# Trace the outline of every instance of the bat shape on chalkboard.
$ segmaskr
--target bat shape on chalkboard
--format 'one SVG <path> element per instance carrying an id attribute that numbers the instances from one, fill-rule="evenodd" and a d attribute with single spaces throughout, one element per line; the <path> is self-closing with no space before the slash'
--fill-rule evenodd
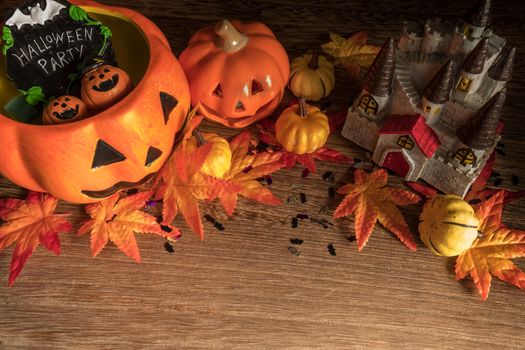
<path id="1" fill-rule="evenodd" d="M 19 29 L 26 24 L 33 26 L 37 24 L 44 25 L 46 21 L 51 20 L 60 13 L 61 10 L 66 8 L 66 6 L 54 0 L 40 0 L 38 1 L 33 1 L 29 6 L 25 5 L 16 9 L 11 17 L 4 23 L 8 26 L 15 26 Z"/>

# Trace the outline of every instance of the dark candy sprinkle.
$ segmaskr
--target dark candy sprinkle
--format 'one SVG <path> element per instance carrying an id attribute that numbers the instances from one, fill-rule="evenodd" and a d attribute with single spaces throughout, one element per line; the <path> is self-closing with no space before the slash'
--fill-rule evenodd
<path id="1" fill-rule="evenodd" d="M 153 200 L 149 201 L 146 202 L 146 207 L 154 207 L 156 206 L 158 202 Z"/>
<path id="2" fill-rule="evenodd" d="M 300 197 L 301 203 L 305 203 L 307 200 L 306 194 L 301 192 L 300 195 Z"/>
<path id="3" fill-rule="evenodd" d="M 204 218 L 209 222 L 213 224 L 216 223 L 216 219 L 211 216 L 212 215 L 207 214 L 203 216 L 205 217 Z"/>
<path id="4" fill-rule="evenodd" d="M 326 171 L 322 176 L 323 180 L 332 182 L 335 181 L 335 175 L 330 171 Z"/>
<path id="5" fill-rule="evenodd" d="M 225 230 L 224 226 L 220 223 L 219 222 L 215 222 L 214 225 L 215 228 L 220 231 L 224 231 Z"/>
<path id="6" fill-rule="evenodd" d="M 309 169 L 305 168 L 302 173 L 301 175 L 304 179 L 305 178 L 309 175 L 310 171 Z"/>
<path id="7" fill-rule="evenodd" d="M 130 196 L 138 193 L 138 189 L 134 188 L 128 190 L 127 189 L 126 194 Z"/>
<path id="8" fill-rule="evenodd" d="M 293 217 L 291 223 L 292 221 L 292 228 L 297 228 L 298 226 L 298 219 L 295 217 Z"/>
<path id="9" fill-rule="evenodd" d="M 355 242 L 357 240 L 356 236 L 350 236 L 346 238 L 349 240 L 347 241 L 351 242 Z"/>
<path id="10" fill-rule="evenodd" d="M 273 181 L 271 176 L 266 176 L 265 178 L 268 185 L 272 185 Z"/>
<path id="11" fill-rule="evenodd" d="M 251 165 L 247 167 L 243 170 L 243 173 L 247 173 L 253 169 L 253 168 Z"/>
<path id="12" fill-rule="evenodd" d="M 336 191 L 334 187 L 330 187 L 328 190 L 328 194 L 329 198 L 334 198 L 335 196 Z"/>
<path id="13" fill-rule="evenodd" d="M 173 231 L 170 227 L 165 225 L 161 225 L 161 229 L 165 232 L 169 233 Z"/>
<path id="14" fill-rule="evenodd" d="M 295 245 L 301 245 L 304 241 L 302 239 L 296 238 L 290 238 L 290 242 Z"/>
<path id="15" fill-rule="evenodd" d="M 304 214 L 300 213 L 302 214 L 298 214 L 297 213 L 296 218 L 301 220 L 305 220 L 309 219 L 309 216 L 306 214 Z"/>
<path id="16" fill-rule="evenodd" d="M 336 256 L 336 251 L 333 245 L 334 244 L 328 244 L 327 247 L 328 251 L 332 256 Z"/>
<path id="17" fill-rule="evenodd" d="M 174 248 L 169 242 L 165 242 L 164 247 L 167 252 L 170 253 L 170 254 L 175 252 Z"/>
<path id="18" fill-rule="evenodd" d="M 512 175 L 512 181 L 513 185 L 517 186 L 518 184 L 519 186 L 520 181 L 518 176 L 514 175 Z"/>

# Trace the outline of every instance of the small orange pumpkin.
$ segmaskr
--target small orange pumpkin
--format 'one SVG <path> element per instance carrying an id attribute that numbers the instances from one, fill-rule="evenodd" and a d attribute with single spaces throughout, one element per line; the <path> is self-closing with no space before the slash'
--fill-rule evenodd
<path id="1" fill-rule="evenodd" d="M 287 54 L 270 29 L 261 23 L 244 23 L 235 20 L 231 22 L 224 20 L 214 26 L 206 27 L 197 32 L 191 39 L 187 47 L 180 56 L 179 60 L 187 76 L 190 87 L 193 106 L 201 104 L 200 112 L 209 119 L 234 128 L 241 128 L 267 116 L 276 109 L 282 98 L 289 74 L 290 68 Z"/>
<path id="2" fill-rule="evenodd" d="M 113 33 L 112 39 L 120 65 L 128 72 L 136 85 L 134 89 L 111 109 L 73 123 L 46 126 L 21 123 L 6 117 L 0 108 L 0 173 L 15 183 L 30 190 L 49 193 L 58 198 L 75 203 L 86 203 L 99 201 L 120 190 L 136 187 L 151 178 L 161 167 L 171 152 L 177 134 L 183 127 L 190 105 L 189 88 L 183 71 L 173 54 L 166 38 L 156 26 L 142 15 L 130 9 L 108 6 L 86 0 L 71 0 L 72 3 L 85 9 L 92 17 L 110 27 Z M 16 89 L 7 79 L 4 67 L 0 66 L 0 106 L 18 94 Z"/>
<path id="3" fill-rule="evenodd" d="M 89 110 L 94 113 L 102 111 L 117 103 L 125 97 L 132 89 L 133 85 L 129 76 L 124 70 L 107 64 L 94 66 L 86 72 L 82 80 L 81 93 L 81 97 Z"/>
<path id="4" fill-rule="evenodd" d="M 43 124 L 61 124 L 76 121 L 85 118 L 87 115 L 87 110 L 83 101 L 74 96 L 61 96 L 51 101 L 50 102 L 44 111 L 42 119 Z"/>
<path id="5" fill-rule="evenodd" d="M 200 170 L 204 174 L 219 178 L 220 178 L 230 169 L 232 154 L 228 141 L 224 138 L 214 133 L 207 133 L 199 132 L 188 140 L 186 147 L 186 151 L 189 153 L 193 152 L 201 144 L 208 143 L 212 144 L 211 149 L 205 161 Z"/>
<path id="6" fill-rule="evenodd" d="M 277 120 L 275 127 L 276 133 L 276 138 L 286 151 L 298 154 L 305 154 L 314 152 L 326 143 L 330 131 L 328 117 L 317 107 L 311 105 L 307 105 L 304 98 L 301 98 L 299 105 L 294 105 L 289 107 L 283 111 Z"/>

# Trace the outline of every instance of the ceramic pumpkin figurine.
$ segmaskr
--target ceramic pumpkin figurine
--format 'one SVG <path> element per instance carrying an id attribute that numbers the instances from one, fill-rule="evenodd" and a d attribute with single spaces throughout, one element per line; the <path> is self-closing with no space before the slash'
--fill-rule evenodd
<path id="1" fill-rule="evenodd" d="M 44 110 L 42 118 L 43 124 L 61 124 L 76 121 L 87 117 L 87 110 L 85 105 L 81 100 L 74 96 L 61 96 L 51 101 Z"/>
<path id="2" fill-rule="evenodd" d="M 229 144 L 227 140 L 214 133 L 206 133 L 198 132 L 187 141 L 186 148 L 186 152 L 191 153 L 198 147 L 206 143 L 212 143 L 211 149 L 205 161 L 200 170 L 204 174 L 220 178 L 230 169 L 232 154 Z"/>
<path id="3" fill-rule="evenodd" d="M 426 202 L 420 215 L 419 231 L 421 239 L 428 248 L 434 253 L 438 255 L 449 256 L 455 256 L 460 254 L 471 246 L 478 235 L 478 231 L 479 221 L 475 214 L 473 209 L 470 204 L 459 197 L 455 195 L 438 195 Z"/>
<path id="4" fill-rule="evenodd" d="M 293 94 L 298 97 L 304 97 L 309 100 L 317 101 L 324 97 L 328 97 L 335 85 L 334 65 L 323 56 L 319 56 L 317 51 L 312 54 L 303 55 L 292 60 L 289 87 Z"/>
<path id="5" fill-rule="evenodd" d="M 191 39 L 187 47 L 181 54 L 179 59 L 188 79 L 193 105 L 201 104 L 200 112 L 209 119 L 234 128 L 241 128 L 267 116 L 275 110 L 282 98 L 289 74 L 289 64 L 287 54 L 270 29 L 261 23 L 244 23 L 235 20 L 231 22 L 223 20 L 214 27 L 206 27 L 197 32 Z"/>
<path id="6" fill-rule="evenodd" d="M 182 129 L 190 106 L 189 88 L 183 71 L 173 54 L 166 38 L 156 25 L 135 11 L 119 7 L 113 7 L 86 0 L 70 0 L 74 4 L 81 7 L 101 21 L 111 26 L 116 53 L 121 67 L 127 71 L 137 86 L 112 108 L 73 123 L 43 126 L 17 122 L 4 115 L 4 110 L 0 108 L 0 173 L 19 186 L 38 192 L 47 192 L 58 198 L 75 203 L 86 203 L 99 201 L 121 190 L 135 187 L 149 180 L 161 167 L 171 152 L 176 136 Z M 4 65 L 0 65 L 0 106 L 17 94 L 16 88 L 7 81 Z"/>
<path id="7" fill-rule="evenodd" d="M 81 90 L 81 97 L 89 110 L 94 113 L 102 111 L 112 106 L 121 100 L 132 90 L 133 86 L 129 75 L 122 69 L 106 64 L 91 66 L 83 76 Z"/>
<path id="8" fill-rule="evenodd" d="M 317 107 L 306 104 L 305 99 L 301 98 L 299 104 L 291 106 L 284 110 L 277 120 L 275 127 L 276 133 L 276 138 L 285 150 L 291 152 L 298 154 L 312 153 L 321 147 L 326 143 L 330 130 L 327 116 Z"/>

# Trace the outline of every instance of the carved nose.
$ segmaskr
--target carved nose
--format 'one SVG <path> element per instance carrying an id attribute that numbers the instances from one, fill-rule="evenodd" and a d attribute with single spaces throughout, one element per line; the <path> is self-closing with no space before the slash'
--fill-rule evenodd
<path id="1" fill-rule="evenodd" d="M 147 167 L 151 166 L 157 159 L 161 157 L 162 153 L 162 151 L 154 147 L 150 147 L 148 151 L 146 160 L 145 165 Z"/>

